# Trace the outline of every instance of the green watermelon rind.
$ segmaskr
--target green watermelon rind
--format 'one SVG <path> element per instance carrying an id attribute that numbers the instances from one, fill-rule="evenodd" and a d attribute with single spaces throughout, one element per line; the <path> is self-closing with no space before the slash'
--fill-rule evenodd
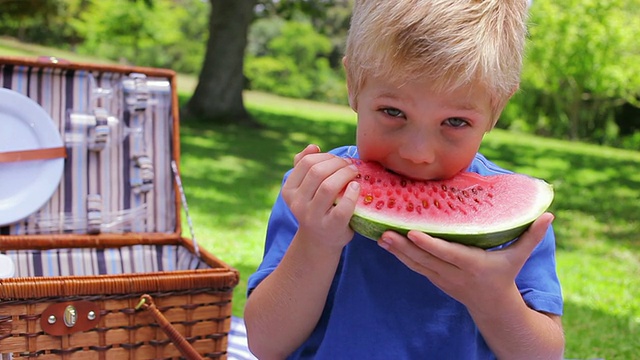
<path id="1" fill-rule="evenodd" d="M 524 233 L 534 221 L 548 209 L 554 199 L 554 191 L 552 185 L 540 179 L 531 178 L 537 193 L 535 206 L 525 214 L 519 214 L 517 218 L 495 226 L 489 225 L 483 226 L 480 230 L 477 226 L 472 229 L 452 229 L 448 231 L 445 226 L 432 224 L 429 228 L 404 224 L 392 224 L 392 219 L 386 223 L 374 219 L 365 213 L 359 213 L 357 208 L 350 221 L 350 227 L 356 232 L 377 242 L 385 231 L 391 230 L 405 235 L 411 230 L 417 230 L 441 239 L 466 245 L 487 249 L 505 244 L 515 239 Z"/>
<path id="2" fill-rule="evenodd" d="M 487 249 L 502 245 L 518 237 L 525 231 L 526 231 L 533 221 L 507 230 L 486 233 L 470 234 L 441 233 L 428 231 L 423 231 L 431 236 L 452 242 Z M 372 240 L 376 241 L 381 238 L 382 234 L 386 231 L 390 230 L 406 236 L 411 229 L 399 227 L 381 223 L 355 215 L 350 219 L 350 227 L 356 232 Z"/>

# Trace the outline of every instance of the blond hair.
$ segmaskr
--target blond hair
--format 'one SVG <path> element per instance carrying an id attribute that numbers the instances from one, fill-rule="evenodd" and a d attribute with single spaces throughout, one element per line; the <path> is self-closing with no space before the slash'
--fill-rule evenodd
<path id="1" fill-rule="evenodd" d="M 422 79 L 431 81 L 436 91 L 454 90 L 468 84 L 479 85 L 490 93 L 494 110 L 500 112 L 519 84 L 526 35 L 527 9 L 527 0 L 356 0 L 346 46 L 347 78 L 354 100 L 368 75 L 393 80 L 399 85 L 412 79 Z"/>

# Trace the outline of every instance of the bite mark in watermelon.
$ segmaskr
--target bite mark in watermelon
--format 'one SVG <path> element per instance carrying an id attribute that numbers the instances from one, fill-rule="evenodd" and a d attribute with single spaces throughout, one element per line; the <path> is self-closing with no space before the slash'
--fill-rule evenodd
<path id="1" fill-rule="evenodd" d="M 361 191 L 350 225 L 353 230 L 371 239 L 378 240 L 385 230 L 393 230 L 405 235 L 410 230 L 418 230 L 438 238 L 486 249 L 506 243 L 521 235 L 535 219 L 545 212 L 552 202 L 554 194 L 552 186 L 542 180 L 519 174 L 505 174 L 486 176 L 468 172 L 461 173 L 450 179 L 441 181 L 424 181 L 409 179 L 388 171 L 379 164 L 354 160 L 359 172 L 355 180 L 361 184 Z"/>

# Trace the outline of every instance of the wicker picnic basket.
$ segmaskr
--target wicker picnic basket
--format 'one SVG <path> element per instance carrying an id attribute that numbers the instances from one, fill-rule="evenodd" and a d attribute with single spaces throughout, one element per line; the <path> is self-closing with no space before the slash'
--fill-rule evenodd
<path id="1" fill-rule="evenodd" d="M 238 272 L 198 245 L 193 236 L 183 237 L 180 219 L 187 209 L 179 173 L 180 148 L 175 72 L 163 69 L 76 63 L 50 58 L 0 58 L 0 223 L 0 255 L 10 259 L 15 269 L 13 277 L 0 279 L 0 354 L 5 357 L 49 359 L 105 359 L 226 358 L 227 338 L 230 327 L 232 292 L 238 281 Z"/>

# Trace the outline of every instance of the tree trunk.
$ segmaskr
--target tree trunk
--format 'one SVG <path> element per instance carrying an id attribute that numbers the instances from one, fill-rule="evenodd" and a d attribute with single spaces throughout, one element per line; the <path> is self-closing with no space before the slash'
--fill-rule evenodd
<path id="1" fill-rule="evenodd" d="M 209 27 L 209 35 L 205 57 L 196 88 L 192 97 L 182 110 L 185 118 L 196 118 L 207 121 L 219 123 L 233 123 L 245 125 L 253 125 L 257 124 L 246 110 L 244 104 L 242 94 L 244 87 L 243 61 L 247 40 L 248 29 L 253 19 L 254 10 L 257 0 L 211 0 L 211 9 Z"/>

